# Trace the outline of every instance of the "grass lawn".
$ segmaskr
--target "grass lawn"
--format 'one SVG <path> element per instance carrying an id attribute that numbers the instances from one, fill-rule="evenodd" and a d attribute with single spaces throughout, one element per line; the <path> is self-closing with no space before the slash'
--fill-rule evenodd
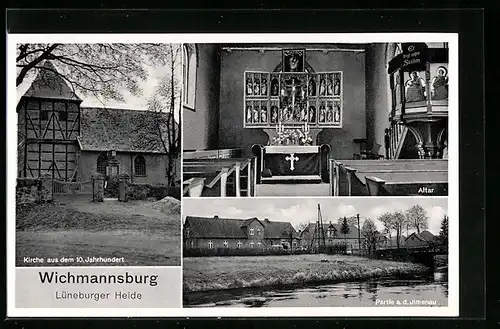
<path id="1" fill-rule="evenodd" d="M 180 207 L 175 207 L 170 212 L 166 206 L 150 201 L 132 201 L 125 203 L 110 201 L 95 203 L 81 197 L 61 200 L 48 204 L 18 207 L 16 217 L 16 266 L 42 266 L 24 262 L 24 257 L 54 258 L 67 257 L 123 257 L 125 262 L 115 263 L 85 263 L 43 264 L 44 266 L 125 266 L 159 266 L 180 265 L 181 247 Z"/>
<path id="2" fill-rule="evenodd" d="M 333 282 L 351 281 L 386 276 L 407 275 L 428 270 L 423 265 L 380 260 L 375 260 L 353 256 L 327 255 L 288 255 L 286 256 L 256 256 L 234 257 L 188 257 L 183 259 L 183 288 L 185 292 L 189 292 L 243 288 L 271 286 L 278 287 L 296 287 L 300 285 Z"/>

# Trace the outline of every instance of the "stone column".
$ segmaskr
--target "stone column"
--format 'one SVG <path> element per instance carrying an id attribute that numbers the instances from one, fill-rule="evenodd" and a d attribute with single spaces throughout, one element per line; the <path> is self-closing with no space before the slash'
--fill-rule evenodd
<path id="1" fill-rule="evenodd" d="M 104 197 L 104 184 L 105 176 L 101 174 L 97 173 L 92 175 L 93 196 L 93 202 L 102 202 Z"/>
<path id="2" fill-rule="evenodd" d="M 52 202 L 53 200 L 53 183 L 51 175 L 47 174 L 45 174 L 40 177 L 40 183 L 39 198 L 40 202 L 44 203 L 47 202 Z"/>
<path id="3" fill-rule="evenodd" d="M 106 172 L 108 177 L 115 177 L 118 175 L 118 171 L 119 161 L 115 158 L 117 157 L 111 157 L 109 158 L 108 159 L 108 163 Z"/>
<path id="4" fill-rule="evenodd" d="M 130 179 L 130 176 L 127 174 L 121 174 L 118 176 L 119 182 L 119 191 L 118 200 L 123 202 L 127 202 L 127 198 L 126 191 L 129 179 Z"/>

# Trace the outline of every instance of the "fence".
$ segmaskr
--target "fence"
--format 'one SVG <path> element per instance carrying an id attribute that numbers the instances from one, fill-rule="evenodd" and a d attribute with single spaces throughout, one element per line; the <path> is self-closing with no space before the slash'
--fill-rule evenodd
<path id="1" fill-rule="evenodd" d="M 93 191 L 92 181 L 91 180 L 83 182 L 71 182 L 61 181 L 54 179 L 53 182 L 53 193 L 56 195 L 92 195 Z"/>

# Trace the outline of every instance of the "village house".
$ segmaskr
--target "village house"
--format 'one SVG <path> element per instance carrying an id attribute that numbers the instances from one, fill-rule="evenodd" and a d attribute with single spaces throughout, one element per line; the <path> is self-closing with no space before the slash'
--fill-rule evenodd
<path id="1" fill-rule="evenodd" d="M 309 249 L 313 248 L 318 245 L 318 240 L 321 245 L 321 234 L 324 232 L 325 243 L 327 247 L 339 244 L 347 244 L 347 251 L 355 252 L 359 251 L 360 247 L 363 248 L 364 242 L 364 237 L 355 226 L 349 224 L 349 234 L 343 235 L 341 230 L 342 224 L 337 224 L 330 222 L 327 224 L 323 224 L 323 232 L 319 229 L 322 227 L 315 223 L 309 223 L 305 229 L 300 232 L 301 247 Z"/>
<path id="2" fill-rule="evenodd" d="M 410 248 L 418 248 L 429 247 L 433 245 L 436 241 L 436 236 L 434 235 L 430 232 L 426 230 L 423 231 L 419 233 L 420 234 L 413 232 L 415 233 L 410 234 L 405 240 L 405 247 Z"/>
<path id="3" fill-rule="evenodd" d="M 255 217 L 247 219 L 221 218 L 217 216 L 211 217 L 203 217 L 187 216 L 184 225 L 184 238 L 185 248 L 211 249 L 222 248 L 240 249 L 249 248 L 274 248 L 293 249 L 299 247 L 299 237 L 292 225 L 288 222 L 272 221 L 268 219 L 260 220 Z"/>
<path id="4" fill-rule="evenodd" d="M 168 185 L 168 162 L 167 147 L 162 142 L 160 130 L 165 131 L 166 127 L 158 128 L 169 117 L 164 113 L 156 113 L 150 111 L 87 107 L 81 106 L 82 101 L 62 78 L 53 73 L 57 69 L 48 61 L 43 65 L 48 70 L 41 70 L 27 91 L 22 96 L 17 105 L 18 121 L 18 178 L 39 178 L 46 175 L 61 181 L 89 181 L 92 175 L 98 173 L 108 175 L 129 174 L 131 183 L 162 185 Z M 180 170 L 179 162 L 174 170 Z"/>

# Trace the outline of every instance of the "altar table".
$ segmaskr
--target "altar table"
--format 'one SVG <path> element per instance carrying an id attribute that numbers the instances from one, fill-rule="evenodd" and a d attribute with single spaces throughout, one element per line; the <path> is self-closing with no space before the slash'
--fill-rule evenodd
<path id="1" fill-rule="evenodd" d="M 285 145 L 281 146 L 264 146 L 263 150 L 262 163 L 263 172 L 262 179 L 263 182 L 270 181 L 321 181 L 321 159 L 320 146 Z M 271 175 L 265 175 L 265 172 L 269 173 L 270 170 Z"/>

